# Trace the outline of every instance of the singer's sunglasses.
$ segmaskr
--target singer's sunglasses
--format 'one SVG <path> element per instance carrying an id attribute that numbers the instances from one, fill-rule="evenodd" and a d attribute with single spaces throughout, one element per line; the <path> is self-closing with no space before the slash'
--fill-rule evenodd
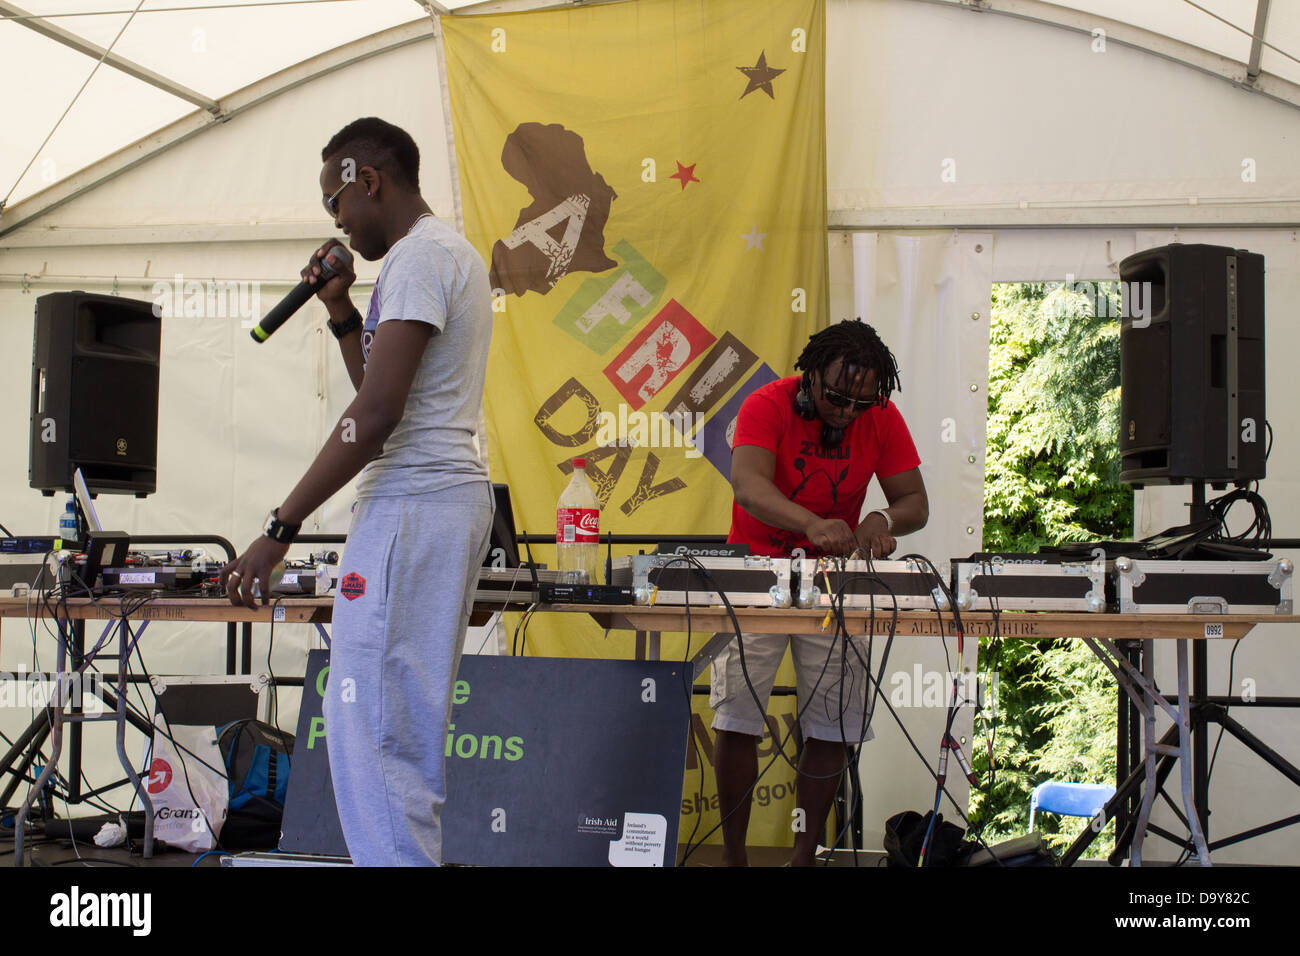
<path id="1" fill-rule="evenodd" d="M 880 405 L 881 401 L 879 394 L 868 399 L 857 399 L 849 395 L 834 390 L 822 383 L 822 397 L 833 406 L 842 409 L 851 406 L 855 412 L 861 412 Z"/>
<path id="2" fill-rule="evenodd" d="M 337 198 L 346 187 L 351 184 L 355 180 L 348 180 L 341 185 L 331 196 L 323 199 L 323 205 L 332 218 L 337 218 Z"/>

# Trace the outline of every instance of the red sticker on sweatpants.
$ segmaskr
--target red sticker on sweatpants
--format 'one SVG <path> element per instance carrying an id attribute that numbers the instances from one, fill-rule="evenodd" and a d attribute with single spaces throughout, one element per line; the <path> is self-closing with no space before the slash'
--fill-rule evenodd
<path id="1" fill-rule="evenodd" d="M 364 595 L 366 582 L 364 578 L 355 572 L 346 574 L 340 583 L 339 590 L 350 602 Z"/>

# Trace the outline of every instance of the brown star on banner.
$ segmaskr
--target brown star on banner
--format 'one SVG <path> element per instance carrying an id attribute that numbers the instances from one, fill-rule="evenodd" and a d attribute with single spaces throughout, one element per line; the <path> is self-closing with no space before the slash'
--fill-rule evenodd
<path id="1" fill-rule="evenodd" d="M 741 95 L 741 99 L 756 90 L 761 90 L 774 100 L 774 95 L 771 81 L 776 77 L 785 72 L 786 70 L 768 67 L 765 57 L 765 51 L 761 51 L 755 67 L 736 67 L 739 71 L 746 75 L 748 82 L 746 89 Z"/>
<path id="2" fill-rule="evenodd" d="M 693 174 L 697 164 L 693 164 L 686 166 L 677 161 L 677 172 L 668 178 L 679 179 L 683 191 L 689 182 L 702 182 Z"/>

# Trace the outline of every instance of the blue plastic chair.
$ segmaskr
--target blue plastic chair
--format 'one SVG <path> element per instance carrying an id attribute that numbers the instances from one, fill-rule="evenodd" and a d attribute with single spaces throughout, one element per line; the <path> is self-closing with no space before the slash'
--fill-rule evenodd
<path id="1" fill-rule="evenodd" d="M 1031 794 L 1029 826 L 1030 833 L 1034 828 L 1034 818 L 1037 810 L 1062 815 L 1093 818 L 1116 793 L 1115 786 L 1093 784 L 1047 781 L 1035 787 Z"/>

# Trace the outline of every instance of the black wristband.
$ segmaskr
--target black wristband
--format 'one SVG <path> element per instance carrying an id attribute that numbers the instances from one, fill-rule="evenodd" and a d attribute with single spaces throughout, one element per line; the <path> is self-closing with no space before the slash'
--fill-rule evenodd
<path id="1" fill-rule="evenodd" d="M 341 323 L 337 325 L 331 320 L 327 320 L 327 324 L 336 339 L 341 339 L 354 331 L 361 329 L 363 325 L 363 321 L 358 310 L 354 307 L 349 317 Z"/>
<path id="2" fill-rule="evenodd" d="M 289 525 L 279 519 L 277 507 L 268 517 L 264 527 L 264 535 L 281 544 L 290 544 L 301 528 L 301 524 Z"/>

